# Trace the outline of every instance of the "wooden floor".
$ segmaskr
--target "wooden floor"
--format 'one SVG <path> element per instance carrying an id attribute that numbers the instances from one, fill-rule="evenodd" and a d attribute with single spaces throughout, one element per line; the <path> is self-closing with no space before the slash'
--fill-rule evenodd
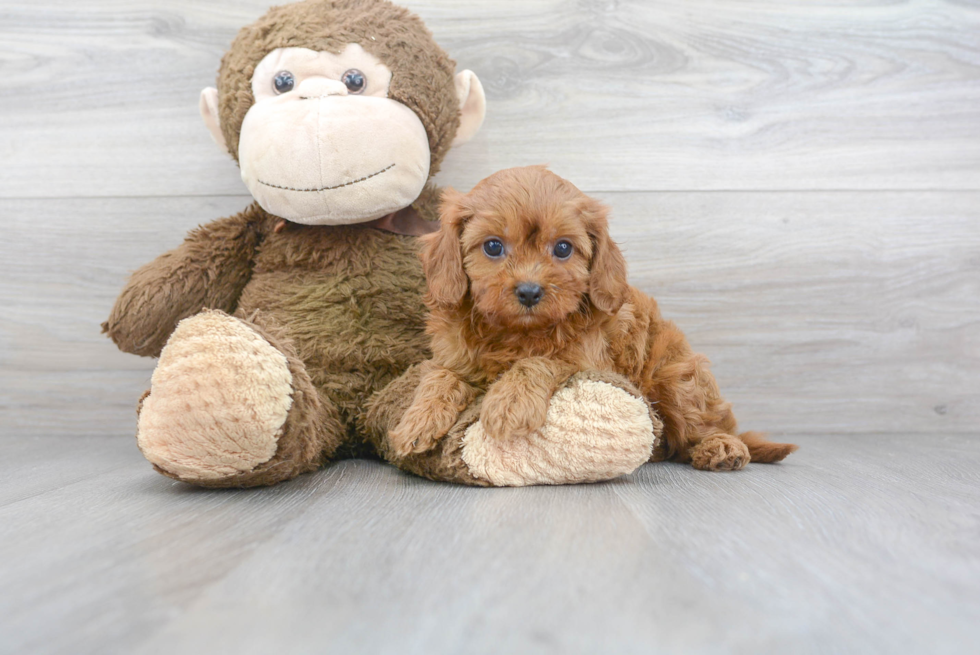
<path id="1" fill-rule="evenodd" d="M 804 445 L 783 465 L 710 476 L 674 464 L 648 466 L 620 482 L 584 487 L 480 490 L 432 484 L 373 462 L 349 461 L 273 489 L 208 493 L 155 475 L 133 446 L 136 400 L 147 386 L 154 362 L 119 353 L 98 331 L 128 273 L 177 243 L 197 224 L 240 211 L 250 201 L 234 163 L 213 145 L 197 114 L 197 99 L 237 30 L 264 13 L 271 0 L 0 0 L 0 648 L 0 653 L 575 653 L 730 652 L 973 653 L 980 637 L 980 6 L 966 0 L 821 0 L 793 3 L 776 0 L 402 0 L 420 14 L 460 67 L 475 70 L 488 92 L 488 120 L 474 141 L 450 153 L 437 182 L 465 189 L 499 168 L 544 162 L 612 207 L 612 232 L 625 249 L 633 283 L 650 293 L 707 356 L 743 427 L 768 431 Z"/>
<path id="2" fill-rule="evenodd" d="M 594 486 L 477 489 L 427 482 L 376 462 L 347 461 L 269 490 L 206 491 L 172 482 L 150 471 L 130 440 L 97 437 L 6 439 L 0 465 L 0 651 L 7 653 L 581 653 L 724 652 L 767 653 L 973 653 L 980 638 L 980 493 L 980 437 L 874 436 L 800 436 L 801 450 L 783 465 L 752 465 L 737 474 L 707 474 L 676 464 L 647 465 L 630 477 Z"/>

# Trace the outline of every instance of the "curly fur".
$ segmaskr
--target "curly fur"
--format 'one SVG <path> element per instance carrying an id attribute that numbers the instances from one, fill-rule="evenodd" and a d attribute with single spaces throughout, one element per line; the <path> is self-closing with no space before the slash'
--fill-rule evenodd
<path id="1" fill-rule="evenodd" d="M 627 377 L 654 406 L 664 421 L 664 445 L 654 451 L 653 459 L 673 458 L 707 470 L 736 470 L 750 461 L 777 462 L 796 449 L 795 445 L 770 443 L 752 431 L 740 434 L 730 405 L 722 397 L 704 356 L 694 353 L 680 329 L 661 317 L 656 301 L 628 284 L 625 260 L 608 233 L 606 208 L 542 166 L 499 171 L 463 195 L 447 190 L 443 200 L 441 231 L 423 238 L 422 260 L 428 283 L 426 302 L 431 312 L 427 325 L 433 354 L 411 405 L 391 438 L 400 452 L 422 452 L 432 447 L 454 420 L 462 401 L 486 389 L 481 412 L 482 427 L 496 439 L 525 435 L 544 425 L 549 399 L 561 383 L 579 370 L 615 371 Z M 545 292 L 538 305 L 522 306 L 515 293 L 519 283 L 537 283 Z M 505 243 L 504 257 L 487 257 L 482 247 L 491 237 Z M 554 254 L 554 245 L 562 239 L 572 244 L 573 254 L 563 261 Z"/>

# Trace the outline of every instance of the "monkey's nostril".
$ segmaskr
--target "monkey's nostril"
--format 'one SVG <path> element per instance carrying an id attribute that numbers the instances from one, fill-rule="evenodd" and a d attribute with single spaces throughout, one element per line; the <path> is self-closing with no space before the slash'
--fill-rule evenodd
<path id="1" fill-rule="evenodd" d="M 534 306 L 540 302 L 544 294 L 542 287 L 538 284 L 524 282 L 517 285 L 515 289 L 515 293 L 520 303 L 529 308 Z"/>

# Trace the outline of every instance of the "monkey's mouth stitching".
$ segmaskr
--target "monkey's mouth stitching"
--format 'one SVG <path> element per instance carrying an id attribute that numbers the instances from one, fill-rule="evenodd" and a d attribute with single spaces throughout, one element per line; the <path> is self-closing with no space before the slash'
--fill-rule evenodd
<path id="1" fill-rule="evenodd" d="M 277 185 L 258 180 L 260 184 L 278 189 L 300 192 L 318 192 L 337 189 L 353 185 L 367 180 L 382 174 L 393 168 L 397 164 L 393 163 L 385 168 L 367 176 L 338 185 L 318 188 L 309 188 L 303 189 Z"/>

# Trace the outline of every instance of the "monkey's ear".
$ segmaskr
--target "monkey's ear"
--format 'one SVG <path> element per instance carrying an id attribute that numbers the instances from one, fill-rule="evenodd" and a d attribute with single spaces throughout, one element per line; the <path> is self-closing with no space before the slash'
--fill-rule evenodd
<path id="1" fill-rule="evenodd" d="M 612 315 L 617 313 L 627 299 L 629 292 L 626 262 L 620 250 L 610 237 L 608 231 L 608 210 L 606 206 L 591 198 L 587 197 L 575 202 L 575 208 L 580 214 L 585 222 L 587 231 L 593 243 L 593 251 L 590 264 L 590 282 L 589 295 L 593 305 L 602 312 Z"/>
<path id="2" fill-rule="evenodd" d="M 440 209 L 440 229 L 436 232 L 422 237 L 422 249 L 420 254 L 428 287 L 427 300 L 433 304 L 449 308 L 459 307 L 468 291 L 468 279 L 463 266 L 462 251 L 460 241 L 465 220 L 472 214 L 462 203 L 463 195 L 450 187 L 443 191 L 442 203 Z"/>
<path id="3" fill-rule="evenodd" d="M 460 125 L 451 146 L 457 146 L 467 142 L 478 132 L 484 120 L 486 111 L 486 100 L 484 90 L 481 83 L 475 74 L 469 70 L 463 70 L 455 76 L 455 85 L 460 108 Z"/>
<path id="4" fill-rule="evenodd" d="M 209 87 L 202 90 L 200 97 L 199 109 L 202 117 L 213 139 L 225 152 L 230 154 L 225 138 L 220 126 L 218 106 L 218 90 L 213 87 Z"/>

